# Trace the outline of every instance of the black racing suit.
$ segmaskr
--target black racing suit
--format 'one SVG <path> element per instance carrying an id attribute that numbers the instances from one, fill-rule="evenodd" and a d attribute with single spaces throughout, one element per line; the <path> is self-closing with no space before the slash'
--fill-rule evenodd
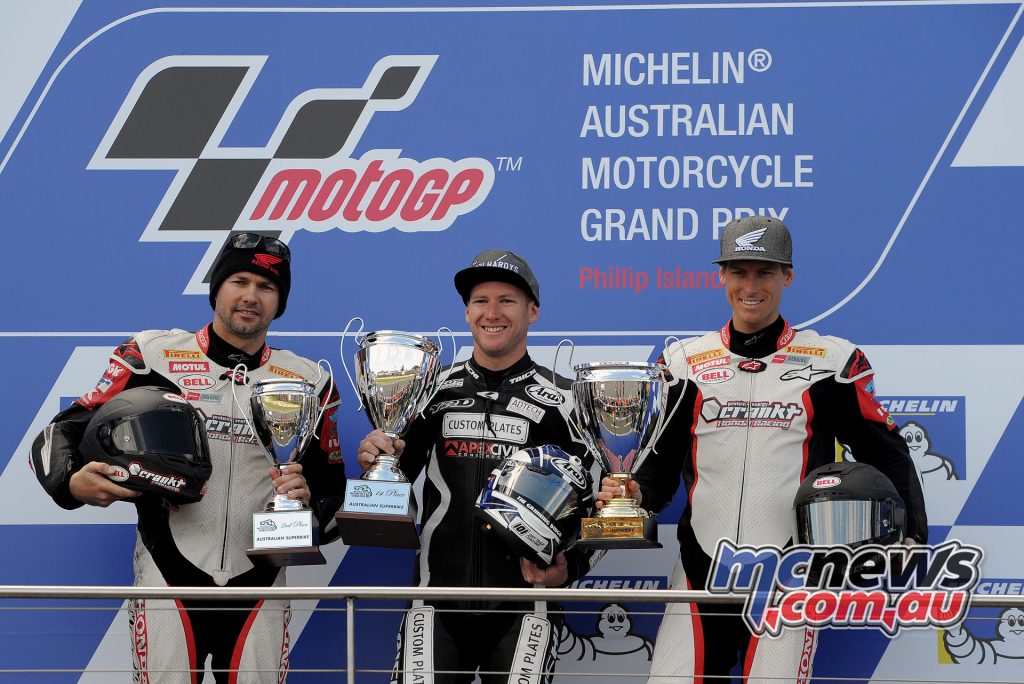
<path id="1" fill-rule="evenodd" d="M 670 416 L 654 450 L 634 476 L 641 487 L 643 505 L 654 512 L 665 508 L 675 493 L 682 475 L 690 500 L 678 527 L 681 560 L 673 576 L 673 588 L 704 590 L 719 538 L 740 544 L 785 546 L 791 542 L 793 519 L 792 505 L 798 486 L 809 471 L 836 460 L 836 440 L 850 447 L 856 459 L 874 466 L 888 476 L 908 506 L 907 536 L 925 543 L 928 532 L 923 493 L 906 445 L 893 421 L 875 399 L 873 370 L 862 352 L 846 340 L 793 329 L 780 317 L 772 326 L 752 335 L 738 334 L 729 323 L 721 331 L 671 344 L 663 355 L 673 376 L 668 403 Z M 816 641 L 813 631 L 786 630 L 777 638 L 756 638 L 745 627 L 736 605 L 672 604 L 663 619 L 652 664 L 652 682 L 701 681 L 705 675 L 727 675 L 737 661 L 743 664 L 744 681 L 800 682 L 808 679 Z"/>
<path id="2" fill-rule="evenodd" d="M 182 394 L 204 417 L 213 470 L 201 502 L 175 506 L 150 493 L 133 499 L 138 513 L 137 542 L 134 557 L 136 586 L 283 586 L 285 573 L 276 567 L 252 565 L 245 552 L 252 546 L 252 514 L 263 510 L 274 494 L 267 471 L 272 463 L 250 429 L 249 398 L 253 382 L 265 379 L 303 378 L 316 384 L 322 404 L 328 407 L 313 439 L 301 457 L 302 472 L 311 493 L 310 506 L 319 522 L 320 544 L 336 537 L 334 517 L 344 495 L 345 473 L 336 430 L 337 392 L 328 393 L 328 377 L 312 362 L 287 351 L 265 347 L 252 356 L 218 338 L 210 325 L 198 332 L 150 330 L 139 333 L 115 349 L 98 386 L 55 417 L 32 445 L 32 466 L 39 481 L 59 505 L 70 510 L 84 505 L 69 490 L 70 477 L 86 464 L 78 450 L 93 410 L 127 388 L 152 385 Z M 217 682 L 279 682 L 286 674 L 289 650 L 287 601 L 133 601 L 129 611 L 136 682 L 193 682 L 186 670 L 202 670 L 208 653 L 214 670 L 250 670 L 249 674 L 214 673 Z M 234 370 L 240 362 L 249 370 L 246 385 Z"/>
<path id="3" fill-rule="evenodd" d="M 570 406 L 561 390 L 569 389 L 569 382 L 559 377 L 557 388 L 552 382 L 552 373 L 525 357 L 501 373 L 486 370 L 472 360 L 453 366 L 429 404 L 408 431 L 400 468 L 413 480 L 425 469 L 421 544 L 414 575 L 417 586 L 488 587 L 529 587 L 522 575 L 518 557 L 495 535 L 488 533 L 474 517 L 475 501 L 493 469 L 504 459 L 522 448 L 553 444 L 580 457 L 599 488 L 600 468 L 587 452 L 572 420 Z M 460 601 L 429 605 L 414 604 L 402 624 L 393 682 L 469 682 L 478 668 L 485 683 L 515 681 L 506 675 L 487 675 L 483 672 L 537 673 L 553 669 L 556 639 L 542 603 L 504 603 Z M 572 548 L 566 553 L 570 582 L 586 573 L 598 556 Z M 460 671 L 468 674 L 443 674 L 439 671 Z M 544 676 L 527 681 L 548 681 Z M 431 679 L 430 669 L 440 673 Z"/>

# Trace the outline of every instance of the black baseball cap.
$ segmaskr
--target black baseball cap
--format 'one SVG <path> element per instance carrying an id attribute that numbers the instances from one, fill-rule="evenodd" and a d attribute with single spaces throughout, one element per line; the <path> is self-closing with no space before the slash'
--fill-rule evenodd
<path id="1" fill-rule="evenodd" d="M 720 240 L 720 257 L 712 262 L 721 264 L 735 260 L 768 261 L 792 266 L 792 240 L 790 232 L 786 225 L 777 218 L 762 216 L 750 216 L 734 220 L 726 226 Z"/>
<path id="2" fill-rule="evenodd" d="M 473 287 L 481 283 L 494 281 L 510 283 L 518 287 L 528 294 L 535 303 L 539 304 L 539 284 L 526 261 L 518 255 L 508 250 L 492 249 L 477 254 L 468 267 L 457 272 L 454 277 L 454 285 L 466 304 Z"/>

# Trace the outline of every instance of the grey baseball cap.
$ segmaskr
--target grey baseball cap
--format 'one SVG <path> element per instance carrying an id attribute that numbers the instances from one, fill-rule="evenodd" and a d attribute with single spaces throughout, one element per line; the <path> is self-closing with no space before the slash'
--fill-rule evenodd
<path id="1" fill-rule="evenodd" d="M 470 266 L 457 272 L 454 277 L 454 285 L 466 304 L 473 287 L 480 283 L 494 281 L 510 283 L 522 289 L 539 305 L 539 284 L 526 261 L 518 255 L 508 250 L 492 249 L 479 253 L 472 261 Z"/>
<path id="2" fill-rule="evenodd" d="M 720 264 L 733 260 L 749 260 L 766 261 L 792 265 L 792 240 L 790 232 L 786 225 L 777 218 L 762 216 L 749 216 L 732 221 L 725 228 L 720 239 L 720 257 L 712 262 Z"/>

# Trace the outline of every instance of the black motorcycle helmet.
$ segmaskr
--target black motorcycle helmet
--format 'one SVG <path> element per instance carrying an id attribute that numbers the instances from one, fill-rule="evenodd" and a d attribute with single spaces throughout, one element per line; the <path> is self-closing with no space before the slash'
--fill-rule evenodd
<path id="1" fill-rule="evenodd" d="M 558 552 L 572 547 L 579 536 L 581 519 L 591 513 L 594 502 L 591 478 L 579 458 L 570 455 L 554 444 L 520 450 L 503 461 L 492 473 L 477 499 L 475 514 L 513 550 L 542 567 L 549 567 Z"/>
<path id="2" fill-rule="evenodd" d="M 87 427 L 79 449 L 87 461 L 97 461 L 116 466 L 119 472 L 108 477 L 125 488 L 158 495 L 175 505 L 200 501 L 205 492 L 205 485 L 213 471 L 204 424 L 197 410 L 181 396 L 156 387 L 141 387 L 122 391 L 97 409 Z"/>
<path id="3" fill-rule="evenodd" d="M 814 470 L 805 478 L 798 489 L 793 505 L 796 517 L 796 539 L 803 544 L 825 546 L 843 545 L 853 548 L 868 544 L 889 545 L 903 541 L 906 524 L 906 511 L 904 502 L 890 480 L 877 469 L 865 463 L 839 462 L 825 465 Z"/>

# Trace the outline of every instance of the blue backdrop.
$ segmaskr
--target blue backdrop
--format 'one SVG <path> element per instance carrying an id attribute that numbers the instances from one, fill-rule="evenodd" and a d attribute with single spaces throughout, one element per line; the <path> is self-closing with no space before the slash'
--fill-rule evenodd
<path id="1" fill-rule="evenodd" d="M 542 315 L 531 331 L 531 353 L 549 364 L 559 339 L 574 339 L 578 359 L 656 359 L 665 337 L 718 329 L 729 315 L 713 267 L 718 228 L 742 213 L 773 213 L 794 232 L 796 280 L 782 308 L 790 323 L 853 339 L 864 347 L 878 372 L 877 391 L 918 446 L 934 539 L 956 538 L 983 546 L 988 592 L 1022 594 L 1024 514 L 1020 501 L 1024 336 L 1015 253 L 1020 219 L 1014 203 L 1024 189 L 1024 52 L 1020 2 L 595 4 L 555 6 L 388 3 L 353 9 L 316 1 L 299 10 L 262 2 L 18 2 L 0 8 L 9 72 L 0 95 L 9 113 L 0 149 L 0 211 L 7 290 L 0 342 L 7 390 L 0 399 L 5 428 L 0 437 L 0 527 L 8 552 L 0 584 L 130 584 L 133 507 L 65 513 L 44 496 L 26 465 L 29 442 L 61 407 L 94 385 L 112 347 L 137 329 L 202 326 L 211 316 L 203 282 L 212 258 L 230 229 L 277 230 L 296 256 L 288 313 L 276 323 L 271 343 L 339 366 L 339 334 L 352 316 L 364 316 L 368 329 L 456 330 L 463 354 L 470 342 L 450 276 L 482 248 L 506 247 L 527 257 L 543 285 Z M 1000 635 L 993 620 L 969 620 L 965 628 L 997 655 L 987 666 L 955 662 L 934 630 L 908 631 L 892 641 L 871 631 L 824 634 L 816 675 L 1021 681 L 1024 633 Z M 128 667 L 127 623 L 110 612 L 53 615 L 15 611 L 3 619 L 4 668 Z M 293 572 L 291 584 L 407 584 L 412 566 L 409 552 L 337 546 L 327 567 Z M 681 496 L 661 518 L 664 553 L 609 554 L 585 586 L 664 586 L 673 561 L 673 527 L 685 502 Z M 340 667 L 344 662 L 342 617 L 295 606 L 293 667 Z M 357 644 L 362 666 L 390 667 L 397 615 L 361 615 Z M 647 662 L 619 656 L 602 629 L 602 605 L 571 623 L 579 639 L 593 643 L 605 671 L 643 672 Z M 342 442 L 350 467 L 367 424 L 340 372 Z M 632 633 L 653 641 L 659 619 L 632 607 Z M 365 180 L 361 204 L 343 179 Z M 77 674 L 54 674 L 31 681 L 80 681 Z"/>

